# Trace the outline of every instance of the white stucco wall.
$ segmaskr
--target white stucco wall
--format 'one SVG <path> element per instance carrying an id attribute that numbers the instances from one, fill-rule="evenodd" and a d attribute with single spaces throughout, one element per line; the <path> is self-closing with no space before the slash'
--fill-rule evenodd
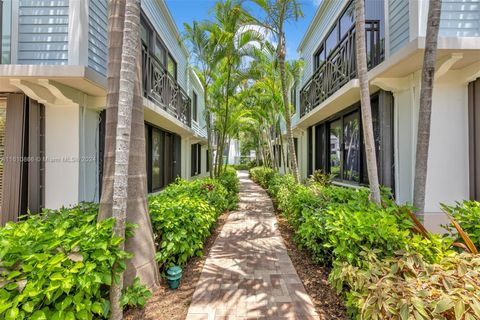
<path id="1" fill-rule="evenodd" d="M 55 209 L 65 205 L 72 205 L 78 203 L 79 187 L 79 145 L 80 141 L 79 136 L 79 109 L 76 105 L 58 106 L 51 106 L 47 105 L 45 108 L 45 153 L 47 160 L 45 164 L 45 207 Z"/>

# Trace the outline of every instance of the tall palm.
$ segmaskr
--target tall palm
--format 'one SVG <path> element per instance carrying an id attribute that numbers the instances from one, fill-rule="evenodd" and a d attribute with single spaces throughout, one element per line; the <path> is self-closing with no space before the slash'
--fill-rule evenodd
<path id="1" fill-rule="evenodd" d="M 219 135 L 219 139 L 216 165 L 217 163 L 216 176 L 220 175 L 222 168 L 221 161 L 223 154 L 227 136 L 229 115 L 231 111 L 230 106 L 231 98 L 235 92 L 236 84 L 238 84 L 232 76 L 241 67 L 242 59 L 246 56 L 250 55 L 254 49 L 253 42 L 259 43 L 262 39 L 261 34 L 254 30 L 245 28 L 248 21 L 248 16 L 242 6 L 243 0 L 227 0 L 225 1 L 216 3 L 214 9 L 214 21 L 210 23 L 209 29 L 213 36 L 218 37 L 223 54 L 223 61 L 217 71 L 225 74 L 223 89 L 224 103 L 223 112 L 219 115 L 220 119 L 216 119 L 223 122 L 221 126 L 222 129 Z"/>
<path id="2" fill-rule="evenodd" d="M 209 90 L 212 83 L 212 74 L 215 70 L 217 64 L 223 53 L 222 48 L 219 44 L 219 38 L 212 34 L 205 23 L 194 21 L 192 25 L 185 23 L 185 37 L 189 42 L 191 51 L 196 61 L 197 66 L 195 71 L 201 82 L 204 92 L 204 101 L 205 111 L 204 115 L 207 129 L 207 140 L 209 159 L 213 159 L 212 140 L 212 115 L 211 108 L 209 104 Z M 206 163 L 209 167 L 210 176 L 213 177 L 213 162 Z"/>
<path id="3" fill-rule="evenodd" d="M 360 86 L 361 111 L 367 166 L 370 190 L 370 197 L 371 201 L 377 204 L 381 204 L 381 199 L 379 182 L 377 165 L 375 144 L 373 130 L 373 126 L 370 99 L 368 74 L 366 52 L 365 29 L 365 7 L 364 0 L 355 0 L 355 7 L 356 48 L 357 72 Z"/>
<path id="4" fill-rule="evenodd" d="M 120 283 L 113 282 L 112 295 L 112 314 L 116 317 L 120 316 L 118 300 L 119 293 L 122 288 L 124 277 L 126 284 L 132 283 L 135 276 L 140 277 L 142 283 L 151 288 L 159 283 L 158 269 L 154 259 L 155 251 L 153 240 L 153 236 L 146 198 L 146 181 L 144 124 L 143 109 L 143 99 L 141 93 L 141 75 L 139 43 L 139 0 L 111 0 L 109 4 L 109 37 L 108 81 L 106 123 L 104 172 L 100 205 L 99 221 L 113 216 L 117 218 L 115 232 L 124 238 L 125 221 L 139 225 L 140 232 L 135 232 L 134 236 L 128 239 L 126 243 L 126 250 L 134 253 L 134 257 L 127 262 L 127 269 L 125 275 L 120 277 Z M 116 145 L 121 146 L 120 154 L 116 153 Z M 128 136 L 129 141 L 122 139 L 123 134 Z M 121 78 L 123 69 L 127 70 Z M 124 46 L 128 46 L 128 50 L 123 50 Z M 121 158 L 128 162 L 120 162 Z M 128 73 L 128 79 L 124 78 Z"/>
<path id="5" fill-rule="evenodd" d="M 422 72 L 422 78 L 420 96 L 420 103 L 418 123 L 415 170 L 414 191 L 414 206 L 416 207 L 418 215 L 422 216 L 425 208 L 425 203 L 426 183 L 428 168 L 428 159 L 431 123 L 431 113 L 433 86 L 434 76 L 435 72 L 436 56 L 439 29 L 441 12 L 441 0 L 430 0 L 429 5 L 424 56 Z"/>
<path id="6" fill-rule="evenodd" d="M 286 42 L 284 30 L 285 24 L 286 23 L 292 20 L 296 21 L 303 16 L 299 1 L 295 0 L 253 0 L 265 11 L 266 19 L 260 24 L 273 34 L 277 42 L 277 54 L 280 73 L 281 86 L 282 90 L 283 105 L 288 106 L 289 104 L 287 82 L 286 84 L 286 71 L 285 67 L 286 53 Z M 292 172 L 297 182 L 300 182 L 300 177 L 297 160 L 295 152 L 294 140 L 292 130 L 291 108 L 285 107 L 285 120 L 288 145 Z"/>

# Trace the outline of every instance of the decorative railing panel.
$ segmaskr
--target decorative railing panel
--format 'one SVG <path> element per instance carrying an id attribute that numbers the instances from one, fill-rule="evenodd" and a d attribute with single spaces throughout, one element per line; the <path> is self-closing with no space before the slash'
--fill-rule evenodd
<path id="1" fill-rule="evenodd" d="M 153 102 L 165 110 L 170 114 L 191 128 L 191 99 L 178 83 L 168 72 L 165 67 L 160 64 L 157 60 L 148 50 L 143 44 L 142 47 L 142 64 L 144 97 Z"/>
<path id="2" fill-rule="evenodd" d="M 300 95 L 300 114 L 302 118 L 309 112 L 333 94 L 349 81 L 357 77 L 355 50 L 355 26 L 354 24 L 331 52 L 326 60 L 314 73 L 301 90 Z M 380 21 L 376 20 L 374 21 L 366 21 L 366 35 L 367 57 L 368 68 L 370 69 L 378 65 L 384 58 L 384 43 L 380 31 Z"/>

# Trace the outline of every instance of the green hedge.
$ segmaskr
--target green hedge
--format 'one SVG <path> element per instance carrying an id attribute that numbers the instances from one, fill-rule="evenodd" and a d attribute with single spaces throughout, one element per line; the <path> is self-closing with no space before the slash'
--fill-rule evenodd
<path id="1" fill-rule="evenodd" d="M 156 259 L 162 269 L 174 265 L 183 265 L 193 256 L 201 256 L 204 242 L 211 232 L 213 226 L 219 214 L 236 207 L 238 199 L 239 182 L 234 169 L 229 168 L 217 179 L 204 178 L 191 181 L 179 180 L 165 188 L 162 192 L 149 198 L 149 206 L 157 250 Z"/>
<path id="2" fill-rule="evenodd" d="M 108 317 L 110 307 L 109 302 L 109 293 L 112 266 L 117 261 L 123 261 L 132 254 L 117 249 L 122 239 L 112 236 L 114 218 L 97 223 L 98 204 L 83 203 L 74 207 L 55 210 L 47 210 L 18 223 L 9 223 L 0 229 L 0 319 L 87 319 Z M 192 256 L 201 254 L 204 242 L 219 214 L 237 205 L 238 179 L 234 170 L 229 169 L 219 180 L 205 178 L 188 182 L 180 180 L 149 200 L 151 215 L 158 248 L 157 259 L 162 267 L 175 263 L 182 265 Z M 136 281 L 133 287 L 126 289 L 122 298 L 122 304 L 130 306 L 144 304 L 149 292 Z M 133 228 L 128 225 L 127 234 L 132 234 Z M 124 268 L 124 262 L 119 263 Z"/>
<path id="3" fill-rule="evenodd" d="M 424 287 L 430 285 L 434 293 L 436 289 L 439 296 L 447 296 L 450 290 L 456 290 L 463 295 L 462 282 L 439 285 L 429 282 L 427 272 L 434 268 L 441 270 L 435 275 L 447 277 L 451 272 L 451 258 L 458 255 L 451 248 L 453 238 L 432 234 L 428 240 L 412 231 L 413 224 L 407 213 L 390 198 L 387 191 L 383 191 L 382 206 L 377 206 L 369 201 L 369 191 L 365 188 L 348 188 L 333 186 L 328 183 L 317 183 L 312 178 L 309 185 L 296 184 L 290 175 L 281 176 L 270 168 L 259 167 L 250 170 L 251 178 L 264 187 L 274 199 L 278 208 L 295 230 L 295 239 L 299 247 L 309 250 L 315 261 L 333 267 L 329 280 L 339 291 L 344 293 L 349 311 L 353 318 L 360 318 L 361 309 L 369 310 L 366 319 L 442 319 L 452 319 L 453 305 L 460 300 L 461 294 L 457 295 L 456 300 L 448 301 L 448 308 L 440 311 L 434 307 L 439 303 L 430 301 L 428 305 L 419 305 L 417 300 L 398 299 L 393 290 L 377 291 L 374 279 L 397 277 L 390 284 L 396 288 L 404 285 L 401 280 L 412 276 L 408 272 L 392 275 L 385 271 L 392 267 L 402 268 L 413 262 L 413 256 L 421 260 L 419 268 L 426 271 L 418 271 L 420 279 Z M 465 203 L 451 209 L 453 215 L 473 234 L 478 234 L 478 203 Z M 465 299 L 465 310 L 469 310 L 470 314 L 477 314 L 473 310 L 480 305 L 476 305 L 475 299 Z M 468 256 L 464 262 L 474 267 L 473 274 L 478 275 L 480 271 L 478 261 Z M 420 286 L 414 289 L 409 287 L 404 290 L 414 290 L 404 296 L 423 296 Z M 384 304 L 375 304 L 379 299 L 371 296 L 381 293 Z M 416 307 L 426 309 L 425 314 L 418 314 Z M 398 305 L 388 304 L 394 300 Z"/>

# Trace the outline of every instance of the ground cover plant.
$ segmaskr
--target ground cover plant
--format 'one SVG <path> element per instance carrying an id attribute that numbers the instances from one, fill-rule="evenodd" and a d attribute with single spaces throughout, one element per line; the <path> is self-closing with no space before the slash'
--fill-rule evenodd
<path id="1" fill-rule="evenodd" d="M 444 283 L 440 280 L 451 276 L 453 271 L 468 265 L 471 278 L 480 271 L 478 263 L 480 257 L 466 254 L 460 255 L 451 247 L 456 239 L 433 234 L 423 235 L 414 231 L 414 223 L 408 213 L 413 208 L 397 206 L 390 196 L 388 190 L 383 191 L 382 206 L 377 206 L 369 201 L 369 191 L 363 188 L 347 188 L 331 185 L 325 177 L 320 174 L 315 175 L 304 184 L 296 184 L 290 175 L 281 176 L 272 169 L 263 167 L 250 169 L 251 178 L 268 190 L 281 213 L 295 230 L 295 239 L 298 246 L 309 251 L 315 261 L 332 268 L 329 279 L 332 285 L 345 296 L 350 317 L 357 319 L 468 319 L 477 317 L 478 295 L 474 294 L 470 286 L 479 287 L 476 282 L 467 284 L 468 290 L 464 290 L 464 281 L 452 281 Z M 474 229 L 477 206 L 471 203 L 466 203 L 451 210 L 467 230 Z M 421 305 L 412 297 L 426 295 L 423 289 L 432 288 Z M 383 282 L 388 282 L 391 286 L 383 286 L 384 291 L 378 291 L 376 285 L 381 278 Z M 447 302 L 442 300 L 453 290 L 457 295 Z M 396 291 L 399 287 L 409 291 L 401 295 Z M 463 318 L 454 317 L 464 308 Z M 469 299 L 463 299 L 465 306 L 460 305 L 463 295 L 467 295 Z M 382 304 L 376 295 L 382 295 Z M 458 311 L 453 310 L 456 303 Z M 415 287 L 413 283 L 422 284 Z"/>
<path id="2" fill-rule="evenodd" d="M 132 255 L 117 248 L 122 239 L 112 235 L 112 229 L 115 222 L 113 218 L 97 222 L 98 204 L 82 203 L 74 207 L 55 210 L 44 210 L 41 214 L 30 215 L 18 223 L 9 223 L 0 229 L 0 319 L 80 319 L 107 318 L 110 312 L 109 289 L 112 279 L 112 267 L 116 261 L 124 269 L 124 260 Z M 205 178 L 187 182 L 182 179 L 167 187 L 164 191 L 148 199 L 158 247 L 157 259 L 163 268 L 174 263 L 182 265 L 192 256 L 201 254 L 201 250 L 218 216 L 223 212 L 236 206 L 238 187 L 238 179 L 234 170 L 228 170 L 222 174 L 222 180 Z M 143 306 L 151 295 L 149 291 L 141 285 L 137 279 L 132 286 L 124 289 L 121 301 L 123 307 Z M 129 225 L 127 229 L 127 235 L 135 231 L 135 226 Z"/>

